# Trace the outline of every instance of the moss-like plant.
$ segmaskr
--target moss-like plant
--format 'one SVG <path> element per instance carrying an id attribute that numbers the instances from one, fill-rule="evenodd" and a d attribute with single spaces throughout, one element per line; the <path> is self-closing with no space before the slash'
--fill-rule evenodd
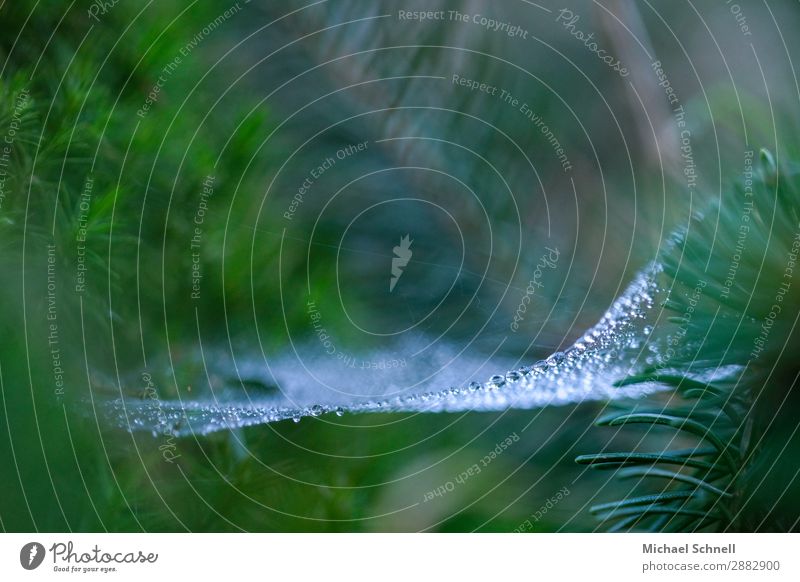
<path id="1" fill-rule="evenodd" d="M 650 452 L 607 452 L 579 456 L 577 462 L 598 469 L 612 470 L 620 479 L 638 479 L 637 489 L 648 489 L 644 494 L 633 493 L 618 501 L 600 504 L 590 508 L 614 531 L 636 529 L 655 531 L 736 530 L 797 530 L 800 513 L 797 500 L 800 459 L 795 452 L 798 442 L 796 417 L 798 364 L 798 335 L 795 330 L 800 304 L 796 276 L 800 234 L 800 177 L 790 164 L 777 164 L 773 155 L 762 149 L 760 167 L 734 191 L 734 195 L 692 220 L 684 236 L 664 253 L 662 278 L 669 297 L 664 301 L 665 327 L 680 326 L 687 343 L 666 362 L 656 357 L 648 368 L 619 382 L 622 386 L 650 381 L 676 390 L 668 403 L 643 409 L 638 404 L 598 419 L 600 426 L 644 425 L 655 431 L 661 428 L 676 432 L 673 442 L 687 435 L 697 443 L 693 448 Z M 674 343 L 674 330 L 666 343 Z M 701 281 L 702 296 L 695 292 Z"/>

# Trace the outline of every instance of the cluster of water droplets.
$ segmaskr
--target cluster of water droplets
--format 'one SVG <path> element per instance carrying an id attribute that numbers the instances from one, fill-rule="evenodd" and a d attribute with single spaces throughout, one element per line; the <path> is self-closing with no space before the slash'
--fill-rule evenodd
<path id="1" fill-rule="evenodd" d="M 340 416 L 351 413 L 497 411 L 512 408 L 530 409 L 585 401 L 640 397 L 662 388 L 650 382 L 621 387 L 615 383 L 637 371 L 652 354 L 646 348 L 659 303 L 658 270 L 652 267 L 637 277 L 598 322 L 565 351 L 554 353 L 544 360 L 500 374 L 493 375 L 483 382 L 473 380 L 463 385 L 434 390 L 393 390 L 391 396 L 377 397 L 374 390 L 363 395 L 309 389 L 287 390 L 281 387 L 280 393 L 266 397 L 229 399 L 215 396 L 192 399 L 165 400 L 134 398 L 118 398 L 110 404 L 110 412 L 119 426 L 131 431 L 148 430 L 154 434 L 175 435 L 198 434 L 288 420 L 300 422 L 303 417 Z"/>

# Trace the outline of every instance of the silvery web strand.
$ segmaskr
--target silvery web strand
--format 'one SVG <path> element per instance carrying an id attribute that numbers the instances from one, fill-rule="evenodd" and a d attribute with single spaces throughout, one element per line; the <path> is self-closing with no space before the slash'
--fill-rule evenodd
<path id="1" fill-rule="evenodd" d="M 615 386 L 615 382 L 658 360 L 659 341 L 650 337 L 665 293 L 657 284 L 658 268 L 652 267 L 637 277 L 598 322 L 567 350 L 554 353 L 545 360 L 490 377 L 485 381 L 474 380 L 457 385 L 459 370 L 482 370 L 487 360 L 476 362 L 445 347 L 430 348 L 426 364 L 399 371 L 390 381 L 378 374 L 361 374 L 348 384 L 347 373 L 322 360 L 318 366 L 298 365 L 295 357 L 284 356 L 270 363 L 269 367 L 280 388 L 275 395 L 256 397 L 211 390 L 211 395 L 199 399 L 161 400 L 149 398 L 118 398 L 107 406 L 117 425 L 131 431 L 143 430 L 176 435 L 199 434 L 325 414 L 377 412 L 430 412 L 497 411 L 510 408 L 527 409 L 589 401 L 641 397 L 661 389 L 658 385 L 647 382 L 628 386 Z M 240 376 L 257 373 L 265 367 L 262 359 L 239 360 L 234 364 Z M 340 383 L 336 389 L 321 380 L 336 376 Z M 426 377 L 426 366 L 439 371 Z M 429 377 L 438 389 L 430 390 Z M 207 354 L 202 364 L 208 369 Z"/>

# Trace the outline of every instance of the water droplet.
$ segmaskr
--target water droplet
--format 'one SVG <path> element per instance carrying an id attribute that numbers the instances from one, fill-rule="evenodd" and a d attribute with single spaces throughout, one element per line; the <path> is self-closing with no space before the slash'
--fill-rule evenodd
<path id="1" fill-rule="evenodd" d="M 301 420 L 301 416 L 298 414 L 294 416 L 293 415 L 292 419 L 294 423 L 299 423 Z"/>
<path id="2" fill-rule="evenodd" d="M 504 385 L 505 383 L 505 377 L 501 375 L 495 375 L 490 378 L 489 382 L 492 387 L 498 388 Z"/>
<path id="3" fill-rule="evenodd" d="M 505 380 L 510 383 L 516 382 L 520 380 L 522 376 L 519 372 L 515 371 L 510 371 L 505 375 Z"/>
<path id="4" fill-rule="evenodd" d="M 340 417 L 344 415 L 344 409 L 341 407 L 337 407 L 335 410 L 335 414 Z"/>
<path id="5" fill-rule="evenodd" d="M 321 415 L 324 411 L 323 407 L 320 404 L 316 404 L 311 407 L 310 412 L 311 415 L 316 417 Z"/>

